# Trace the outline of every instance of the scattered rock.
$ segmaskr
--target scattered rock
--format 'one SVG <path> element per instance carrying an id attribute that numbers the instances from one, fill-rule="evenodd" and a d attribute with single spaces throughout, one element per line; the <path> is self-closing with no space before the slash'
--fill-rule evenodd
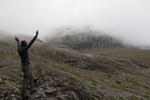
<path id="1" fill-rule="evenodd" d="M 122 82 L 117 80 L 116 82 L 117 84 L 121 84 Z"/>
<path id="2" fill-rule="evenodd" d="M 56 90 L 55 88 L 48 88 L 45 92 L 48 94 L 51 94 L 57 91 Z"/>

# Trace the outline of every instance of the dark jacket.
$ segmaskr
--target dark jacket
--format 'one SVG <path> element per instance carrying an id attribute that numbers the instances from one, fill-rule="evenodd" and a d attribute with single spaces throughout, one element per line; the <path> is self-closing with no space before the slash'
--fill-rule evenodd
<path id="1" fill-rule="evenodd" d="M 21 64 L 24 65 L 29 65 L 30 63 L 28 54 L 28 50 L 32 45 L 36 39 L 38 37 L 36 36 L 35 36 L 28 45 L 23 47 L 21 46 L 19 41 L 17 41 L 18 48 L 18 52 L 21 59 Z"/>

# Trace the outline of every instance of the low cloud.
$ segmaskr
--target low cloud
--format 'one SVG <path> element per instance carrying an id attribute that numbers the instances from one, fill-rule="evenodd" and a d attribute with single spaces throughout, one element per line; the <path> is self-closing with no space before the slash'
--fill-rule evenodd
<path id="1" fill-rule="evenodd" d="M 39 30 L 40 34 L 40 38 L 43 38 L 42 39 L 48 35 L 51 35 L 52 30 L 58 27 L 63 27 L 61 26 L 68 27 L 73 26 L 78 27 L 82 27 L 89 26 L 97 30 L 101 30 L 110 35 L 112 35 L 120 38 L 124 40 L 125 42 L 130 43 L 134 45 L 149 45 L 150 47 L 150 27 L 149 29 L 150 23 L 150 1 L 148 0 L 1 0 L 0 3 L 0 30 L 3 30 L 12 33 L 26 34 L 30 35 L 34 35 L 37 29 Z"/>

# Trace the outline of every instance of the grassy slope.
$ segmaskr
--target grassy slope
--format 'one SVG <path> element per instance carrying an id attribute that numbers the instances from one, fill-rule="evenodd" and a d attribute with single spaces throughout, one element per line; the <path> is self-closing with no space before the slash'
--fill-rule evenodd
<path id="1" fill-rule="evenodd" d="M 109 57 L 125 58 L 129 59 L 134 62 L 138 64 L 142 64 L 144 68 L 144 65 L 150 68 L 150 50 L 145 50 L 129 49 L 98 49 L 94 50 L 96 49 L 92 49 L 90 50 L 85 50 L 80 52 L 85 53 L 86 53 L 94 55 L 103 55 Z"/>
<path id="2" fill-rule="evenodd" d="M 149 83 L 150 85 L 150 78 L 149 80 L 150 73 L 148 73 L 147 69 L 139 67 L 134 67 L 130 66 L 130 64 L 123 62 L 121 62 L 117 59 L 124 58 L 131 59 L 146 65 L 148 67 L 150 63 L 149 59 L 150 55 L 149 53 L 150 51 L 143 51 L 135 50 L 127 51 L 129 50 L 121 51 L 112 51 L 107 50 L 99 52 L 99 53 L 105 57 L 118 62 L 125 64 L 127 64 L 122 67 L 126 67 L 129 69 L 125 70 L 117 71 L 118 72 L 112 74 L 103 72 L 86 70 L 71 66 L 62 62 L 59 62 L 48 55 L 48 53 L 53 53 L 48 51 L 46 52 L 41 50 L 43 50 L 44 49 L 39 47 L 38 49 L 34 48 L 30 52 L 33 70 L 37 72 L 37 76 L 41 78 L 43 84 L 47 82 L 48 81 L 43 80 L 43 75 L 41 70 L 38 69 L 44 69 L 44 75 L 55 78 L 58 83 L 63 84 L 71 85 L 72 86 L 77 85 L 81 88 L 92 94 L 96 97 L 98 96 L 103 100 L 140 100 L 140 98 L 145 98 L 145 100 L 149 100 L 150 88 Z M 2 92 L 13 92 L 16 88 L 19 89 L 21 86 L 22 75 L 19 64 L 20 64 L 18 55 L 15 50 L 16 49 L 11 49 L 13 51 L 10 51 L 10 47 L 4 47 L 4 50 L 0 49 L 0 64 L 1 62 L 0 71 L 0 78 L 3 80 L 0 82 L 0 86 L 1 90 L 0 93 L 1 95 L 5 94 Z M 108 67 L 111 66 L 108 62 Z M 4 62 L 10 62 L 8 63 L 4 64 L 6 63 Z"/>

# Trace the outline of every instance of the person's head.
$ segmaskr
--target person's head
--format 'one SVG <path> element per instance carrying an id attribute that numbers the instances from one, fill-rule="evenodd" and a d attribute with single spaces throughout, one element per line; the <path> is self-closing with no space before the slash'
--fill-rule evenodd
<path id="1" fill-rule="evenodd" d="M 23 47 L 27 46 L 27 42 L 24 40 L 22 41 L 21 42 L 21 47 Z"/>

